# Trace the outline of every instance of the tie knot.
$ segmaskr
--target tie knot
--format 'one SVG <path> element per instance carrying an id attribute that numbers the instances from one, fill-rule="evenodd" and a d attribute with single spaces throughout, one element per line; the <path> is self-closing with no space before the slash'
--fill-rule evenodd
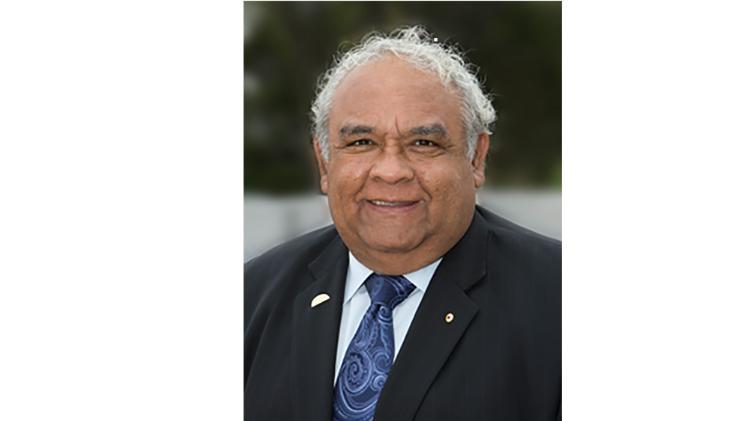
<path id="1" fill-rule="evenodd" d="M 414 290 L 415 286 L 404 277 L 400 275 L 395 276 L 372 273 L 365 282 L 366 287 L 373 304 L 379 304 L 388 308 L 391 310 L 400 303 Z"/>

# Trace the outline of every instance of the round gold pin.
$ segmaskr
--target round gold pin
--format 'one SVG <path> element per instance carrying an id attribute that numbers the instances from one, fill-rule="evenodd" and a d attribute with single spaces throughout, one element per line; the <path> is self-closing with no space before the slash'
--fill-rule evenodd
<path id="1" fill-rule="evenodd" d="M 445 322 L 447 323 L 451 323 L 453 321 L 454 317 L 453 313 L 450 312 L 445 315 Z"/>

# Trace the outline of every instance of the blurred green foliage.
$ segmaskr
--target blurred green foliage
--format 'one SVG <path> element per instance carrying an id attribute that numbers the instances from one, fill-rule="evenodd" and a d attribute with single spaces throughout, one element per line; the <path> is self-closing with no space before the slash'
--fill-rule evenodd
<path id="1" fill-rule="evenodd" d="M 488 184 L 495 186 L 559 188 L 561 162 L 561 2 L 246 2 L 244 6 L 245 32 L 244 55 L 245 77 L 244 115 L 245 189 L 273 193 L 291 193 L 317 189 L 316 179 L 310 147 L 309 107 L 313 99 L 317 79 L 330 63 L 335 52 L 345 50 L 371 31 L 389 32 L 399 26 L 422 24 L 443 42 L 458 45 L 466 54 L 470 62 L 479 67 L 481 79 L 494 98 L 493 102 L 498 113 L 487 170 Z"/>

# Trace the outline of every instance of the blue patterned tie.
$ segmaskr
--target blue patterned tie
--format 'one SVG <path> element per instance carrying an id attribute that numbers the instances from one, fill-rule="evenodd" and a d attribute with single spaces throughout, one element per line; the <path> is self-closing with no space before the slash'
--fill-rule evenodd
<path id="1" fill-rule="evenodd" d="M 384 385 L 393 362 L 394 352 L 393 309 L 411 293 L 415 286 L 402 276 L 393 276 L 372 274 L 365 282 L 371 302 L 345 354 L 335 387 L 333 421 L 368 421 L 373 419 L 376 405 L 380 392 Z"/>

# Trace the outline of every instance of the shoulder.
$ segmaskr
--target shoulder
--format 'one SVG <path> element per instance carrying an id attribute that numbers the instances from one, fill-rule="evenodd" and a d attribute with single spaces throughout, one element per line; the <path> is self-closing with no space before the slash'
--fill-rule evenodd
<path id="1" fill-rule="evenodd" d="M 548 237 L 521 226 L 499 216 L 484 208 L 477 206 L 477 212 L 487 224 L 491 240 L 500 241 L 510 247 L 517 249 L 522 252 L 528 252 L 543 255 L 539 257 L 552 257 L 557 256 L 558 260 L 561 253 L 561 241 L 553 238 Z"/>
<path id="2" fill-rule="evenodd" d="M 321 253 L 328 246 L 339 238 L 337 232 L 333 226 L 329 225 L 296 238 L 274 248 L 250 260 L 244 264 L 244 298 L 246 313 L 246 317 L 250 317 L 252 312 L 257 311 L 263 307 L 264 303 L 272 303 L 284 302 L 291 299 L 309 283 L 308 267 Z"/>
<path id="3" fill-rule="evenodd" d="M 274 248 L 244 263 L 244 274 L 245 288 L 252 287 L 257 288 L 262 287 L 271 280 L 278 278 L 280 273 L 298 272 L 306 269 L 309 264 L 320 254 L 321 250 L 333 241 L 339 237 L 333 225 L 329 225 L 298 237 Z"/>
<path id="4" fill-rule="evenodd" d="M 554 280 L 554 283 L 559 284 L 561 272 L 561 241 L 540 234 L 509 221 L 485 209 L 478 206 L 476 210 L 486 224 L 488 231 L 488 264 L 493 265 L 501 265 L 514 268 L 519 273 Z"/>
<path id="5" fill-rule="evenodd" d="M 338 235 L 333 224 L 328 226 L 318 229 L 298 237 L 280 245 L 244 263 L 244 268 L 246 276 L 249 271 L 257 271 L 276 266 L 280 262 L 289 263 L 309 261 L 315 258 L 320 251 L 320 247 L 328 244 L 339 236 Z"/>

